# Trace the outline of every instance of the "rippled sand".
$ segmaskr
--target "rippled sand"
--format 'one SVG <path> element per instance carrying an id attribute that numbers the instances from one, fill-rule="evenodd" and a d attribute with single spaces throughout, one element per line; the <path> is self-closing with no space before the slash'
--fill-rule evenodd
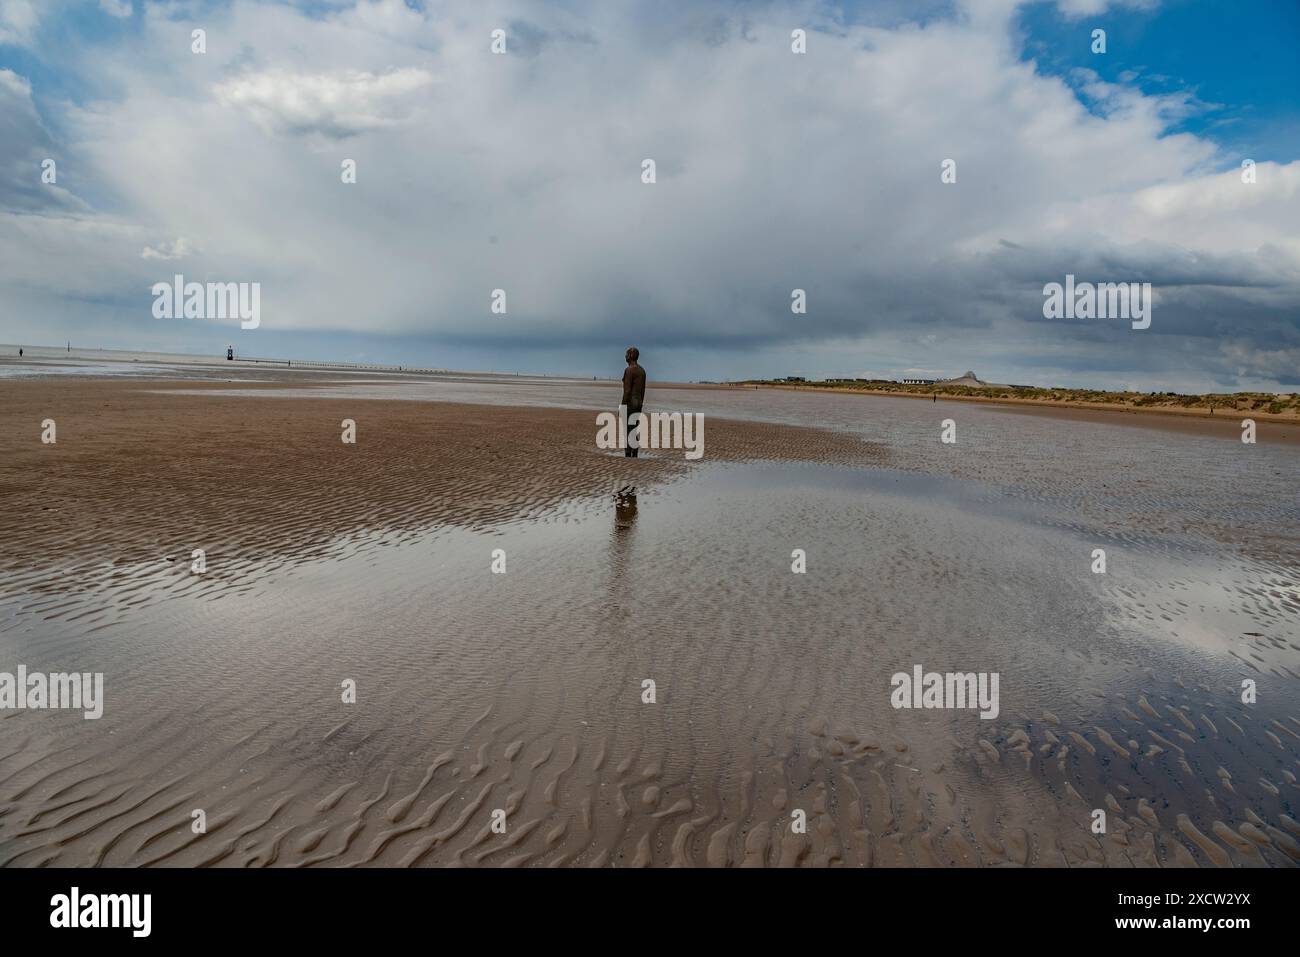
<path id="1" fill-rule="evenodd" d="M 662 389 L 659 404 L 709 411 L 705 460 L 689 464 L 676 452 L 630 461 L 594 448 L 594 417 L 587 411 L 316 396 L 180 394 L 170 385 L 65 379 L 0 384 L 0 670 L 104 671 L 107 704 L 98 722 L 65 712 L 0 711 L 0 863 L 15 866 L 781 865 L 1292 866 L 1300 857 L 1294 802 L 1300 752 L 1300 546 L 1294 445 L 1248 447 L 1226 440 L 897 400 L 766 395 L 742 410 L 743 396 Z M 913 668 L 1000 673 L 1001 714 L 893 709 L 889 676 Z M 938 419 L 958 418 L 958 446 L 938 443 Z M 58 445 L 41 446 L 39 422 L 57 419 Z M 340 419 L 357 420 L 358 445 L 340 443 Z M 1106 548 L 1108 574 L 1091 574 L 1091 551 Z M 189 573 L 193 548 L 207 550 L 207 572 Z M 1241 703 L 1242 679 L 1258 683 L 1256 703 Z M 806 551 L 807 573 L 791 573 L 792 550 Z M 492 574 L 493 549 L 505 549 L 507 573 Z M 193 810 L 207 813 L 206 834 L 191 832 Z M 341 701 L 343 681 L 356 681 L 356 704 Z M 1093 834 L 1094 809 L 1106 811 L 1106 834 Z M 724 418 L 730 406 L 765 423 Z"/>

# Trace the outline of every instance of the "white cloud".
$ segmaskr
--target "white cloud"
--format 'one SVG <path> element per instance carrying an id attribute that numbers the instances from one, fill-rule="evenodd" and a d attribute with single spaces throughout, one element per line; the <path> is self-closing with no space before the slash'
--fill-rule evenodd
<path id="1" fill-rule="evenodd" d="M 217 85 L 215 92 L 221 102 L 247 111 L 267 131 L 297 133 L 317 132 L 329 137 L 341 138 L 391 125 L 407 112 L 409 95 L 433 83 L 433 76 L 425 70 L 406 68 L 379 74 L 356 70 L 337 73 L 298 73 L 282 70 L 270 70 L 246 75 Z"/>
<path id="2" fill-rule="evenodd" d="M 100 6 L 103 11 L 112 17 L 124 19 L 132 16 L 133 10 L 131 0 L 100 0 Z"/>
<path id="3" fill-rule="evenodd" d="M 1057 5 L 1062 14 L 1068 18 L 1077 19 L 1086 16 L 1098 15 L 1106 12 L 1113 7 L 1140 10 L 1151 10 L 1159 6 L 1159 0 L 1058 0 Z"/>
<path id="4" fill-rule="evenodd" d="M 39 23 L 39 14 L 34 0 L 0 0 L 0 46 L 5 45 L 26 46 L 32 41 Z"/>
<path id="5" fill-rule="evenodd" d="M 162 242 L 154 246 L 146 246 L 141 252 L 141 258 L 148 260 L 155 260 L 170 261 L 185 258 L 194 252 L 189 242 L 183 237 L 179 237 L 173 243 Z"/>
<path id="6" fill-rule="evenodd" d="M 12 212 L 27 212 L 45 209 L 51 210 L 85 212 L 88 208 L 58 181 L 58 168 L 63 155 L 42 121 L 33 102 L 31 85 L 27 79 L 10 70 L 0 68 L 0 209 Z M 46 161 L 53 161 L 55 181 L 51 183 L 43 181 Z"/>
<path id="7" fill-rule="evenodd" d="M 8 69 L 0 68 L 0 85 L 7 93 L 21 98 L 30 102 L 31 90 L 30 82 L 23 77 Z"/>

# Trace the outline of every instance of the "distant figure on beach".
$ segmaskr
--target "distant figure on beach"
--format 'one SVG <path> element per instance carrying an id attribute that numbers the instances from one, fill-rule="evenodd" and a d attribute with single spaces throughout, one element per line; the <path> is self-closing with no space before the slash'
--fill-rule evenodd
<path id="1" fill-rule="evenodd" d="M 627 408 L 629 435 L 624 456 L 631 457 L 638 457 L 638 449 L 633 440 L 631 433 L 634 426 L 634 415 L 638 423 L 642 409 L 646 380 L 645 370 L 638 365 L 639 351 L 636 347 L 629 347 L 624 355 L 627 363 L 623 376 L 623 391 L 621 404 Z"/>
<path id="2" fill-rule="evenodd" d="M 19 355 L 19 357 L 22 358 L 24 353 L 23 354 L 23 350 L 20 346 Z"/>

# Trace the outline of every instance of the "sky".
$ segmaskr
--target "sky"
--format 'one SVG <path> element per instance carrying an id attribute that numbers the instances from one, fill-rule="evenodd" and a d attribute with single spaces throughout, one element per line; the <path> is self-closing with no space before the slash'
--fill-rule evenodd
<path id="1" fill-rule="evenodd" d="M 973 370 L 985 381 L 1147 391 L 1297 391 L 1300 378 L 1300 3 L 1284 0 L 1237 4 L 1191 0 L 884 0 L 875 3 L 555 0 L 297 0 L 0 0 L 0 342 L 185 352 L 368 362 L 493 371 L 618 376 L 625 347 L 636 344 L 652 379 L 719 381 L 757 376 L 946 377 Z M 1115 319 L 1044 318 L 1044 287 L 1070 275 L 1079 283 L 1151 283 L 1150 328 Z M 244 330 L 237 317 L 157 318 L 153 286 L 181 274 L 186 281 L 259 284 L 260 325 Z M 805 53 L 793 52 L 793 30 L 805 30 Z M 505 291 L 505 313 L 492 311 L 493 290 Z M 793 290 L 804 290 L 806 312 L 792 310 Z"/>

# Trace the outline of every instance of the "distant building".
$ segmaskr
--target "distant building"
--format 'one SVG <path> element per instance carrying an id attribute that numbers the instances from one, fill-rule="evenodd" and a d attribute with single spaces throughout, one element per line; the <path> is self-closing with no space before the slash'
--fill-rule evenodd
<path id="1" fill-rule="evenodd" d="M 805 382 L 807 378 L 796 376 L 787 376 L 783 381 L 790 382 Z"/>
<path id="2" fill-rule="evenodd" d="M 935 384 L 936 380 L 932 379 L 910 378 L 905 378 L 901 380 L 902 384 L 930 385 Z"/>

